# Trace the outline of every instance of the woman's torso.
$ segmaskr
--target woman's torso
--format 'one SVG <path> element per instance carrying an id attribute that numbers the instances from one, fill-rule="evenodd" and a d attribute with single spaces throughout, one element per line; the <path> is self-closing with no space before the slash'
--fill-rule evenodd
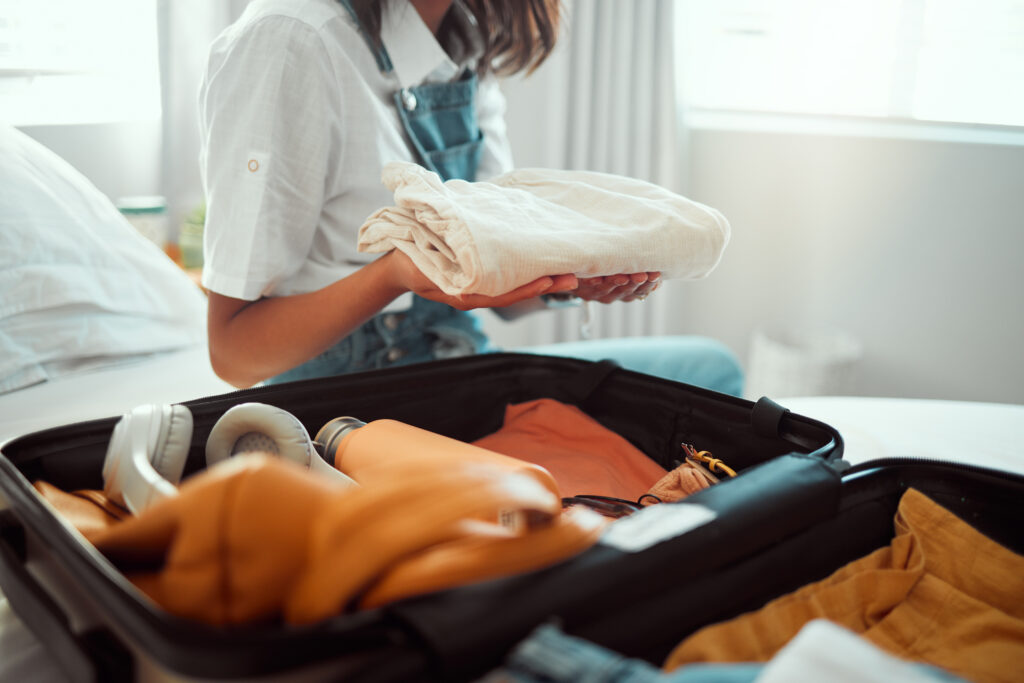
<path id="1" fill-rule="evenodd" d="M 401 89 L 425 83 L 443 83 L 456 79 L 464 69 L 447 55 L 408 2 L 395 2 L 384 16 L 381 37 L 392 68 L 385 72 L 343 4 L 334 0 L 254 0 L 239 20 L 221 34 L 213 44 L 200 98 L 205 180 L 208 200 L 205 285 L 216 292 L 238 298 L 296 294 L 321 288 L 359 268 L 374 258 L 356 251 L 357 228 L 375 209 L 392 204 L 392 194 L 379 182 L 382 165 L 394 160 L 419 161 L 394 101 Z M 507 170 L 511 165 L 500 119 L 504 101 L 494 84 L 485 82 L 477 94 L 481 129 L 495 128 L 484 148 L 481 171 L 487 175 Z"/>

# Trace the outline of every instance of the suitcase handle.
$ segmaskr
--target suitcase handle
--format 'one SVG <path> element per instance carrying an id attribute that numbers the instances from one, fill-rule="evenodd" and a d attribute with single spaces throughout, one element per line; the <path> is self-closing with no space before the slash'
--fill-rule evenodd
<path id="1" fill-rule="evenodd" d="M 828 452 L 824 459 L 837 471 L 841 473 L 849 469 L 850 464 L 842 459 L 843 443 L 840 435 L 837 432 L 825 446 L 814 450 L 816 443 L 799 437 L 797 433 L 787 428 L 787 420 L 792 419 L 790 410 L 769 398 L 763 396 L 754 403 L 750 414 L 751 426 L 754 433 L 768 438 L 780 438 L 814 453 Z M 817 423 L 807 418 L 798 417 L 803 422 Z"/>
<path id="2" fill-rule="evenodd" d="M 97 631 L 78 636 L 73 633 L 66 615 L 25 566 L 27 555 L 24 531 L 11 511 L 1 511 L 0 516 L 0 588 L 17 616 L 43 644 L 48 653 L 54 656 L 63 673 L 74 683 L 93 683 L 99 680 L 130 680 L 130 673 L 126 671 L 115 672 L 103 664 L 111 658 L 102 654 L 100 647 L 115 645 L 110 634 Z"/>

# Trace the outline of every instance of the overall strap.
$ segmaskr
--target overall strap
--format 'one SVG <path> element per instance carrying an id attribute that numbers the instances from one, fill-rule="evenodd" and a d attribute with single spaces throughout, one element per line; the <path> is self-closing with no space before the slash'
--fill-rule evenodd
<path id="1" fill-rule="evenodd" d="M 393 69 L 388 53 L 382 44 L 377 44 L 372 38 L 364 29 L 354 8 L 351 3 L 351 0 L 338 0 L 338 2 L 344 6 L 354 20 L 359 31 L 363 36 L 367 44 L 374 56 L 380 70 L 385 73 L 390 73 Z"/>

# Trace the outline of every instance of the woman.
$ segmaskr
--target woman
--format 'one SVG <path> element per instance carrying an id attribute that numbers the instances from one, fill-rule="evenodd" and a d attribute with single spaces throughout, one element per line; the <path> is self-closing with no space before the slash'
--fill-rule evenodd
<path id="1" fill-rule="evenodd" d="M 553 49 L 558 26 L 558 0 L 393 0 L 254 0 L 240 19 L 214 41 L 201 93 L 202 161 L 208 203 L 203 282 L 210 293 L 208 324 L 211 362 L 218 375 L 237 386 L 321 376 L 486 351 L 489 347 L 470 308 L 495 308 L 508 317 L 541 307 L 556 294 L 603 302 L 643 299 L 659 285 L 658 273 L 638 273 L 580 280 L 573 275 L 553 273 L 503 295 L 450 297 L 441 292 L 398 250 L 375 259 L 356 251 L 356 234 L 365 217 L 393 200 L 379 180 L 382 166 L 392 160 L 416 161 L 445 178 L 484 179 L 512 169 L 503 119 L 504 102 L 493 76 L 535 68 Z M 637 340 L 614 350 L 597 341 L 571 355 L 591 358 L 614 357 L 628 367 L 645 371 L 652 354 L 670 366 L 654 372 L 738 394 L 741 372 L 730 353 L 707 339 Z"/>

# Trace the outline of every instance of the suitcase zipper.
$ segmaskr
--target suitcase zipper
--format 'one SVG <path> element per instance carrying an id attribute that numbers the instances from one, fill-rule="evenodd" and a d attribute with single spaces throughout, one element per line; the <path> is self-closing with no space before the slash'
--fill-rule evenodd
<path id="1" fill-rule="evenodd" d="M 1024 485 L 1024 475 L 1009 471 L 967 463 L 931 458 L 907 457 L 887 457 L 860 463 L 849 468 L 841 475 L 844 477 L 870 470 L 888 466 L 915 465 L 940 466 L 950 470 L 970 473 L 995 475 L 1004 478 L 1016 479 Z"/>

